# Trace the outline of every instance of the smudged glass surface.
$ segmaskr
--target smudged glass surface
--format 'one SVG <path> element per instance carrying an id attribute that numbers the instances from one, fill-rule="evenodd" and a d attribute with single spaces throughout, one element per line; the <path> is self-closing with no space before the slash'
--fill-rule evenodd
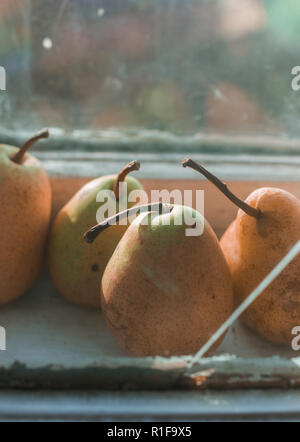
<path id="1" fill-rule="evenodd" d="M 202 133 L 268 135 L 283 137 L 298 137 L 300 133 L 299 116 L 300 105 L 299 92 L 293 91 L 291 69 L 299 63 L 300 2 L 295 0 L 155 0 L 0 0 L 0 63 L 7 71 L 7 91 L 0 91 L 0 125 L 7 129 L 33 129 L 45 126 L 61 127 L 67 130 L 79 129 L 98 130 L 110 128 L 126 128 L 151 129 L 181 134 Z"/>

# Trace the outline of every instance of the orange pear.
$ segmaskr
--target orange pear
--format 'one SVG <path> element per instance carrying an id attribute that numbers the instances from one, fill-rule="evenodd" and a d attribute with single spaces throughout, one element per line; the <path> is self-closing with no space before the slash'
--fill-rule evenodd
<path id="1" fill-rule="evenodd" d="M 190 355 L 199 350 L 233 311 L 233 292 L 229 269 L 214 232 L 202 215 L 191 208 L 178 205 L 153 204 L 142 208 L 146 212 L 139 215 L 132 223 L 118 245 L 108 264 L 103 276 L 101 302 L 104 315 L 108 326 L 116 340 L 125 352 L 133 356 L 153 356 Z M 93 242 L 100 232 L 102 236 L 109 225 L 109 221 L 101 224 L 90 230 L 85 237 L 88 242 Z M 201 227 L 197 236 L 186 236 L 186 216 Z M 118 215 L 115 219 L 130 215 L 137 207 Z M 109 230 L 113 230 L 116 226 L 111 226 Z"/>
<path id="2" fill-rule="evenodd" d="M 231 273 L 234 287 L 235 301 L 238 306 L 246 298 L 288 252 L 300 238 L 300 202 L 295 196 L 281 189 L 269 187 L 257 189 L 244 202 L 231 193 L 225 184 L 197 163 L 191 160 L 185 160 L 184 164 L 200 172 L 219 188 L 227 197 L 239 207 L 238 213 L 236 218 L 227 230 L 221 240 L 221 246 L 227 260 Z M 270 341 L 290 346 L 293 338 L 292 329 L 300 324 L 300 256 L 298 256 L 246 311 L 242 319 L 249 327 Z"/>
<path id="3" fill-rule="evenodd" d="M 0 199 L 1 203 L 0 220 L 0 242 L 1 246 L 0 261 L 0 305 L 5 304 L 18 298 L 30 288 L 37 277 L 43 261 L 43 254 L 49 228 L 51 208 L 51 189 L 47 174 L 39 161 L 27 153 L 28 149 L 37 141 L 44 138 L 48 138 L 49 132 L 45 130 L 30 138 L 20 149 L 6 145 L 0 145 Z"/>

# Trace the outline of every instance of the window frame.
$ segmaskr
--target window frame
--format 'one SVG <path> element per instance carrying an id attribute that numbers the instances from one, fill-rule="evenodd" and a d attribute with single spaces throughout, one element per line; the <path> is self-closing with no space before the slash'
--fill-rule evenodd
<path id="1" fill-rule="evenodd" d="M 280 139 L 271 137 L 235 136 L 212 134 L 198 134 L 187 136 L 181 136 L 170 133 L 150 130 L 122 130 L 114 129 L 102 131 L 76 131 L 67 134 L 61 129 L 50 129 L 51 136 L 49 140 L 44 141 L 32 149 L 32 153 L 43 162 L 45 168 L 51 176 L 92 177 L 112 173 L 119 169 L 129 160 L 134 158 L 140 160 L 143 165 L 140 172 L 140 178 L 163 179 L 184 179 L 201 178 L 191 170 L 189 176 L 180 166 L 181 160 L 187 156 L 191 156 L 209 167 L 223 179 L 253 181 L 257 180 L 276 181 L 300 181 L 300 140 L 294 139 Z M 20 146 L 33 132 L 15 132 L 0 130 L 0 143 Z"/>

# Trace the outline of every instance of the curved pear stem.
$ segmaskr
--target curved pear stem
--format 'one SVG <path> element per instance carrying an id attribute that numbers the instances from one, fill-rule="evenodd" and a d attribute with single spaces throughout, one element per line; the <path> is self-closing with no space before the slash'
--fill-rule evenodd
<path id="1" fill-rule="evenodd" d="M 35 143 L 41 139 L 45 139 L 49 138 L 50 135 L 48 130 L 42 130 L 33 136 L 27 141 L 26 141 L 17 153 L 12 159 L 12 161 L 18 164 L 22 164 L 24 160 L 24 157 L 27 152 Z"/>
<path id="2" fill-rule="evenodd" d="M 191 159 L 187 158 L 188 159 L 184 159 L 182 163 L 183 167 L 189 167 L 202 174 L 211 182 L 230 200 L 237 206 L 247 214 L 252 217 L 258 219 L 262 216 L 262 212 L 260 210 L 253 207 L 246 203 L 242 200 L 236 196 L 228 189 L 227 185 L 218 178 L 203 167 L 203 166 Z"/>
<path id="3" fill-rule="evenodd" d="M 129 163 L 121 170 L 116 179 L 116 180 L 113 191 L 114 191 L 115 195 L 117 200 L 119 200 L 120 195 L 119 192 L 119 184 L 122 182 L 124 182 L 128 174 L 132 172 L 133 171 L 138 171 L 140 168 L 140 162 L 139 162 L 135 160 Z"/>
<path id="4" fill-rule="evenodd" d="M 96 238 L 100 234 L 105 230 L 111 226 L 116 224 L 119 221 L 125 218 L 127 218 L 138 213 L 149 212 L 156 211 L 160 213 L 167 213 L 171 211 L 171 206 L 167 204 L 160 202 L 157 203 L 152 203 L 144 205 L 136 206 L 121 212 L 105 220 L 99 224 L 93 227 L 88 231 L 84 235 L 84 240 L 88 243 L 93 243 Z"/>

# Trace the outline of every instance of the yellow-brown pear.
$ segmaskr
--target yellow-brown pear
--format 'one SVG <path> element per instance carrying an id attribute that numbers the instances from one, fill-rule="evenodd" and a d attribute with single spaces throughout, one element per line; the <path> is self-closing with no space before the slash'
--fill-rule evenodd
<path id="1" fill-rule="evenodd" d="M 25 293 L 32 285 L 39 273 L 43 260 L 44 249 L 49 228 L 51 208 L 51 190 L 48 177 L 40 162 L 34 157 L 28 154 L 28 150 L 36 141 L 49 136 L 48 131 L 42 131 L 26 142 L 21 149 L 6 145 L 0 145 L 0 200 L 1 204 L 0 217 L 0 306 L 16 299 Z"/>
<path id="2" fill-rule="evenodd" d="M 188 165 L 204 175 L 210 180 L 232 201 L 240 207 L 236 218 L 227 230 L 221 240 L 221 246 L 227 260 L 231 273 L 234 287 L 235 301 L 238 306 L 247 297 L 272 270 L 297 242 L 300 237 L 300 202 L 295 196 L 281 189 L 269 187 L 257 189 L 243 202 L 229 191 L 227 186 L 207 171 L 200 165 L 190 160 Z M 242 319 L 249 327 L 270 341 L 279 344 L 291 345 L 293 337 L 292 331 L 294 327 L 300 325 L 300 256 L 298 256 L 245 312 Z"/>
<path id="3" fill-rule="evenodd" d="M 103 275 L 101 304 L 107 324 L 116 340 L 125 352 L 133 356 L 152 356 L 191 355 L 198 351 L 230 315 L 233 308 L 233 298 L 232 285 L 229 270 L 215 234 L 210 226 L 201 214 L 189 207 L 176 205 L 167 207 L 167 211 L 163 213 L 158 206 L 150 212 L 142 213 L 134 220 L 121 240 L 109 262 Z M 99 232 L 104 230 L 107 225 L 103 224 L 96 227 L 86 234 L 86 241 L 93 241 Z M 198 234 L 194 236 L 187 236 L 188 225 L 184 222 L 188 217 L 196 224 Z"/>
<path id="4" fill-rule="evenodd" d="M 106 231 L 99 242 L 89 247 L 83 240 L 83 235 L 85 231 L 95 224 L 98 210 L 105 202 L 98 202 L 98 196 L 102 191 L 107 201 L 113 205 L 115 203 L 118 209 L 120 203 L 125 201 L 129 208 L 135 203 L 128 203 L 128 195 L 133 191 L 138 191 L 144 189 L 139 181 L 128 174 L 133 171 L 139 170 L 141 164 L 137 161 L 132 161 L 124 167 L 118 175 L 109 175 L 94 179 L 77 192 L 74 196 L 59 212 L 52 226 L 48 248 L 48 266 L 53 282 L 60 293 L 70 302 L 82 306 L 96 308 L 100 308 L 100 298 L 99 289 L 102 276 L 106 266 L 118 243 L 127 229 L 127 225 L 117 225 L 115 229 Z M 119 195 L 119 185 L 124 182 L 127 186 L 126 193 Z"/>

